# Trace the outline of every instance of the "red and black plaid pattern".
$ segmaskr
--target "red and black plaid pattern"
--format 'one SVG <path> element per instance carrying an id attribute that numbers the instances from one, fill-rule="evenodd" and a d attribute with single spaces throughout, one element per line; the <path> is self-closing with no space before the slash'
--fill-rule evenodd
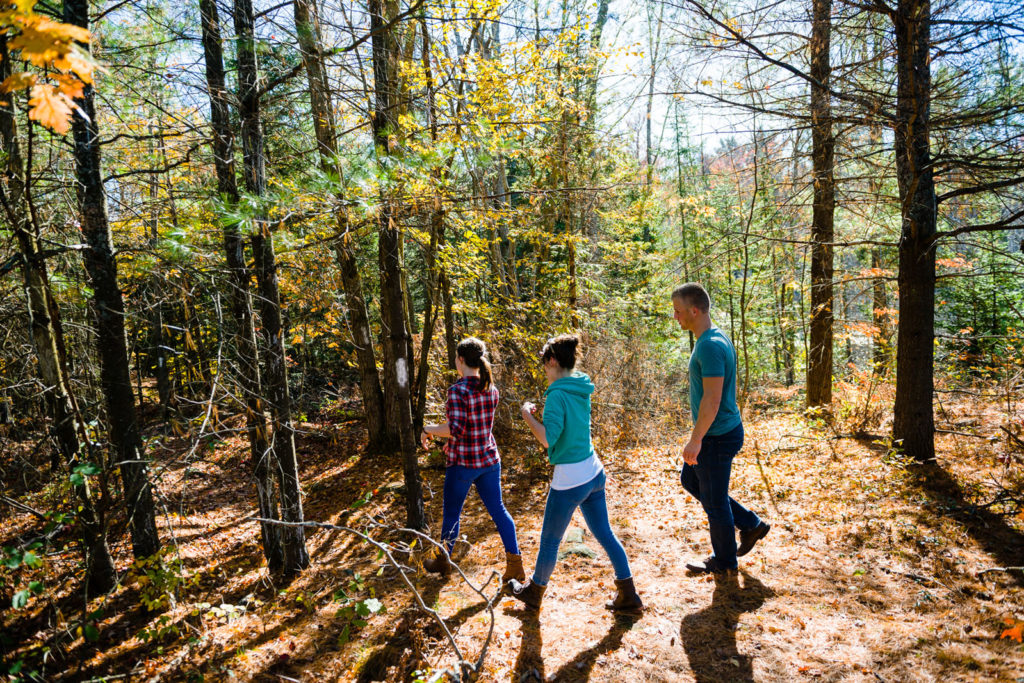
<path id="1" fill-rule="evenodd" d="M 445 443 L 446 466 L 459 465 L 472 468 L 481 468 L 490 466 L 500 461 L 495 440 L 492 433 L 493 420 L 500 393 L 493 385 L 486 391 L 478 391 L 479 378 L 472 376 L 462 378 L 449 388 L 446 409 L 451 438 Z"/>

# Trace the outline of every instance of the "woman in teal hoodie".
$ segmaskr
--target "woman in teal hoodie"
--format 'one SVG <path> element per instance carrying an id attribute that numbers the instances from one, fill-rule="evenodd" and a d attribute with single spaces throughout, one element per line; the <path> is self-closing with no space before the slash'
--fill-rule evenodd
<path id="1" fill-rule="evenodd" d="M 538 554 L 532 579 L 524 584 L 514 579 L 510 581 L 513 596 L 532 608 L 539 608 L 550 577 L 555 567 L 559 545 L 577 506 L 581 509 L 585 522 L 608 556 L 614 568 L 617 596 L 605 607 L 619 613 L 636 614 L 642 610 L 642 602 L 637 594 L 624 548 L 610 527 L 605 494 L 606 477 L 592 444 L 590 427 L 591 395 L 595 388 L 589 377 L 575 369 L 579 339 L 574 335 L 560 335 L 549 340 L 541 352 L 549 386 L 546 392 L 542 423 L 534 417 L 535 404 L 523 403 L 522 414 L 538 441 L 548 449 L 548 455 L 554 471 L 546 504 Z"/>

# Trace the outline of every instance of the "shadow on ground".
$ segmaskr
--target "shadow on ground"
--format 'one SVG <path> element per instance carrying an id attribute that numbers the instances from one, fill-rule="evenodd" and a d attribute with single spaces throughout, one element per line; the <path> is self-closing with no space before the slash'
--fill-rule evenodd
<path id="1" fill-rule="evenodd" d="M 928 512 L 938 513 L 958 522 L 971 537 L 1003 567 L 1020 566 L 1024 560 L 1024 534 L 1010 525 L 1005 517 L 972 501 L 966 489 L 937 463 L 927 463 L 911 468 L 912 480 L 916 487 L 928 496 L 934 504 L 928 506 Z M 1006 575 L 1018 585 L 1024 585 L 1024 574 L 1014 572 Z"/>
<path id="2" fill-rule="evenodd" d="M 547 674 L 542 652 L 543 646 L 540 624 L 540 612 L 523 608 L 506 612 L 521 622 L 521 641 L 519 651 L 512 675 L 512 680 L 526 683 L 530 681 L 549 681 L 584 682 L 589 680 L 596 664 L 601 656 L 610 654 L 620 648 L 625 634 L 630 631 L 639 618 L 621 615 L 616 617 L 605 635 L 594 645 L 580 652 L 551 675 Z"/>
<path id="3" fill-rule="evenodd" d="M 740 575 L 728 573 L 714 575 L 715 585 L 711 604 L 704 609 L 686 616 L 682 621 L 680 628 L 681 641 L 696 681 L 700 683 L 716 683 L 720 681 L 753 681 L 753 657 L 739 652 L 737 647 L 736 630 L 741 615 L 758 609 L 774 592 L 751 575 L 743 571 Z"/>

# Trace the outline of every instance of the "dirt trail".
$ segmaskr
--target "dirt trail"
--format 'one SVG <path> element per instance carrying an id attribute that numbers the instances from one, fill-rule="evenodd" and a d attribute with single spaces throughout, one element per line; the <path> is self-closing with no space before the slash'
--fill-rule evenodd
<path id="1" fill-rule="evenodd" d="M 965 512 L 968 497 L 1000 462 L 984 440 L 940 441 L 940 467 L 921 477 L 874 445 L 844 439 L 829 446 L 801 420 L 783 417 L 749 422 L 746 446 L 734 465 L 733 494 L 773 524 L 773 530 L 741 564 L 740 575 L 731 581 L 687 575 L 683 562 L 709 554 L 708 530 L 703 511 L 679 486 L 676 448 L 599 449 L 607 470 L 610 518 L 627 551 L 647 610 L 638 621 L 617 621 L 601 607 L 613 590 L 611 566 L 589 533 L 582 540 L 597 556 L 570 554 L 557 567 L 539 616 L 524 612 L 508 597 L 500 601 L 481 680 L 647 681 L 820 680 L 883 681 L 1018 680 L 1024 670 L 1023 646 L 1000 634 L 1024 615 L 1021 587 L 1009 572 L 976 573 L 1024 558 L 1021 521 L 976 510 Z M 257 525 L 244 519 L 253 512 L 242 441 L 235 437 L 187 466 L 168 457 L 159 484 L 169 516 L 162 517 L 164 537 L 173 529 L 186 580 L 172 609 L 155 615 L 138 608 L 139 586 L 132 581 L 104 602 L 98 651 L 78 639 L 64 645 L 65 681 L 121 673 L 131 680 L 430 680 L 432 671 L 455 664 L 441 629 L 414 607 L 410 593 L 365 544 L 342 532 L 321 530 L 308 535 L 313 566 L 285 590 L 270 584 L 260 556 Z M 308 519 L 356 524 L 367 516 L 401 520 L 398 464 L 359 455 L 359 429 L 352 425 L 309 425 L 300 443 Z M 423 598 L 446 618 L 466 656 L 475 659 L 491 625 L 484 603 L 456 578 L 441 580 L 421 573 L 414 578 Z M 524 467 L 525 449 L 508 448 L 504 454 L 506 503 L 517 523 L 528 573 L 536 553 L 548 476 L 545 467 Z M 471 493 L 461 527 L 473 547 L 460 564 L 472 580 L 482 583 L 503 558 L 499 539 L 479 499 Z M 73 605 L 73 552 L 50 563 L 51 586 L 64 577 L 66 587 L 53 600 Z M 343 608 L 372 596 L 386 607 L 361 628 Z M 431 515 L 439 524 L 442 469 L 424 469 Z M 17 622 L 5 617 L 4 628 L 47 632 L 41 606 Z M 124 544 L 114 547 L 124 569 L 130 556 Z M 585 527 L 578 511 L 571 528 Z"/>

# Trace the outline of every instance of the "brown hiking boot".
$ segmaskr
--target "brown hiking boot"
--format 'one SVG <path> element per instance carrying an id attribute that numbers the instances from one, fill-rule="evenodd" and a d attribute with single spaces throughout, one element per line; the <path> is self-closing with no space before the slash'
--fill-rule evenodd
<path id="1" fill-rule="evenodd" d="M 693 574 L 715 573 L 716 574 L 737 574 L 737 568 L 730 568 L 720 564 L 716 557 L 712 556 L 702 561 L 690 561 L 685 564 L 686 569 Z"/>
<path id="2" fill-rule="evenodd" d="M 617 592 L 614 600 L 605 604 L 605 608 L 618 614 L 629 615 L 640 615 L 643 609 L 643 604 L 639 596 L 636 591 L 633 578 L 619 580 L 615 580 Z"/>
<path id="3" fill-rule="evenodd" d="M 541 605 L 546 586 L 541 586 L 530 581 L 524 584 L 512 578 L 509 583 L 513 597 L 522 602 L 529 608 L 533 610 L 539 610 Z"/>
<path id="4" fill-rule="evenodd" d="M 423 566 L 426 571 L 438 574 L 442 576 L 446 576 L 451 572 L 452 566 L 447 556 L 440 550 L 436 550 L 434 556 L 423 561 Z"/>
<path id="5" fill-rule="evenodd" d="M 526 579 L 521 555 L 509 553 L 505 552 L 506 568 L 501 580 L 503 585 L 506 585 L 510 579 L 516 579 L 519 583 L 524 583 Z"/>
<path id="6" fill-rule="evenodd" d="M 740 542 L 737 552 L 737 557 L 745 555 L 753 549 L 754 545 L 766 535 L 770 530 L 772 526 L 762 521 L 758 526 L 753 529 L 739 532 Z"/>

